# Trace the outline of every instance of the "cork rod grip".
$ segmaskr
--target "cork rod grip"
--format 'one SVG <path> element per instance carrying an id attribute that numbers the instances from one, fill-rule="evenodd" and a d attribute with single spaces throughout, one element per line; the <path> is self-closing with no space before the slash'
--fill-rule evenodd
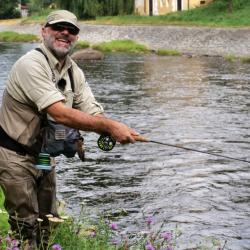
<path id="1" fill-rule="evenodd" d="M 148 142 L 151 141 L 147 138 L 140 135 L 137 135 L 133 136 L 136 141 L 144 142 Z"/>

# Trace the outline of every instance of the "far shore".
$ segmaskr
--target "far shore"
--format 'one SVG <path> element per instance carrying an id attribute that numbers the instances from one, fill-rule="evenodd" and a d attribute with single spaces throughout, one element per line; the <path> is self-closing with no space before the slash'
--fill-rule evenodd
<path id="1" fill-rule="evenodd" d="M 250 28 L 220 28 L 198 27 L 166 26 L 131 25 L 127 26 L 107 25 L 98 25 L 88 24 L 84 22 L 79 22 L 81 30 L 79 36 L 80 40 L 86 41 L 93 45 L 103 42 L 108 42 L 114 40 L 130 39 L 140 44 L 143 44 L 153 50 L 163 49 L 170 50 L 176 50 L 183 54 L 214 56 L 221 56 L 250 57 Z M 0 20 L 0 31 L 14 31 L 20 33 L 33 34 L 39 37 L 42 25 L 41 23 L 37 22 L 26 24 L 22 24 L 20 19 L 14 19 L 12 20 Z"/>

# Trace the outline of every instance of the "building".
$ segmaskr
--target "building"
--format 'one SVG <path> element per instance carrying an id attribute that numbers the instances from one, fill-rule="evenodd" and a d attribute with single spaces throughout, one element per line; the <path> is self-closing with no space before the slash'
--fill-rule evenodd
<path id="1" fill-rule="evenodd" d="M 20 9 L 21 17 L 27 17 L 28 15 L 28 6 L 26 5 L 20 4 L 19 2 L 18 7 L 19 11 Z"/>
<path id="2" fill-rule="evenodd" d="M 162 15 L 171 12 L 186 10 L 187 10 L 201 6 L 209 3 L 214 0 L 135 0 L 135 13 L 139 15 Z"/>

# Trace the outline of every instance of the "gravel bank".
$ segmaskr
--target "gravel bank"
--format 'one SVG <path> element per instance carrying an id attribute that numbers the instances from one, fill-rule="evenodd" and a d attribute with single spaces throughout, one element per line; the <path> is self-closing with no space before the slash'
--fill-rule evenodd
<path id="1" fill-rule="evenodd" d="M 85 40 L 93 44 L 99 43 L 105 41 L 110 41 L 116 39 L 130 39 L 140 43 L 145 44 L 150 48 L 155 50 L 158 49 L 174 49 L 186 54 L 199 55 L 219 56 L 232 55 L 243 57 L 250 57 L 250 28 L 213 28 L 166 26 L 125 26 L 103 25 L 91 25 L 83 23 L 80 23 L 81 30 L 80 35 L 80 39 Z M 17 23 L 8 24 L 0 21 L 0 31 L 10 30 L 22 33 L 32 33 L 40 36 L 41 25 L 37 24 L 33 24 L 21 25 Z"/>

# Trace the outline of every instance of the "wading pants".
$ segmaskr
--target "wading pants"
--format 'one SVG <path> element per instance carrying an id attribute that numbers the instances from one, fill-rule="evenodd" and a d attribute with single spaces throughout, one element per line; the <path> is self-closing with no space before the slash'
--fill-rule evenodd
<path id="1" fill-rule="evenodd" d="M 4 205 L 9 215 L 9 222 L 12 231 L 16 233 L 16 237 L 18 238 L 22 237 L 22 240 L 28 240 L 30 247 L 27 249 L 36 249 L 36 244 L 40 244 L 40 240 L 45 241 L 45 245 L 49 235 L 49 224 L 46 215 L 51 214 L 57 217 L 56 204 L 56 191 L 55 172 L 54 167 L 52 171 L 39 170 L 35 168 L 35 158 L 29 155 L 20 155 L 15 152 L 2 147 L 0 147 L 0 186 L 2 187 L 5 197 L 5 201 Z M 39 218 L 43 219 L 43 222 L 37 222 L 38 217 Z M 39 235 L 42 231 L 43 235 Z"/>

